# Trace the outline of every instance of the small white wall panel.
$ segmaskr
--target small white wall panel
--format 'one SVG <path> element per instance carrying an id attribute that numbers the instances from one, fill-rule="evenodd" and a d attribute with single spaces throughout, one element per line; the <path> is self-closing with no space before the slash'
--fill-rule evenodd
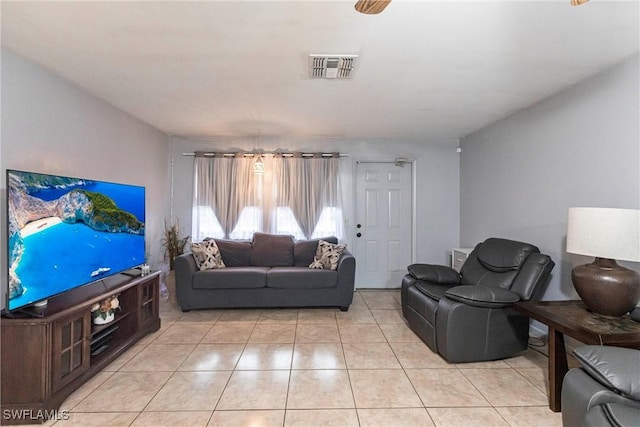
<path id="1" fill-rule="evenodd" d="M 376 272 L 380 270 L 380 266 L 378 260 L 378 242 L 374 240 L 372 241 L 366 241 L 366 258 L 367 262 L 366 271 L 369 272 Z"/>
<path id="2" fill-rule="evenodd" d="M 388 223 L 389 227 L 401 227 L 400 221 L 401 222 L 402 213 L 400 212 L 402 195 L 400 190 L 394 190 L 396 189 L 388 191 L 388 210 L 389 214 Z"/>
<path id="3" fill-rule="evenodd" d="M 378 197 L 379 191 L 376 189 L 367 189 L 365 196 L 365 223 L 367 227 L 378 226 Z"/>
<path id="4" fill-rule="evenodd" d="M 398 271 L 402 269 L 406 268 L 406 265 L 402 266 L 400 264 L 400 255 L 401 251 L 400 242 L 396 240 L 388 242 L 388 271 Z"/>

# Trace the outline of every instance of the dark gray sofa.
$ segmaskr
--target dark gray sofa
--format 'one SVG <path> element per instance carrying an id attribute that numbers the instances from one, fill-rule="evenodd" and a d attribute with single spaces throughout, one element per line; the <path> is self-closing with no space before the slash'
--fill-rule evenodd
<path id="1" fill-rule="evenodd" d="M 188 253 L 178 256 L 175 260 L 175 277 L 177 301 L 183 312 L 195 309 L 220 308 L 307 307 L 338 307 L 345 312 L 353 301 L 355 270 L 355 259 L 351 253 L 345 250 L 339 260 L 336 271 L 309 268 L 317 249 L 319 239 L 294 242 L 292 236 L 287 236 L 256 233 L 252 241 L 236 241 L 215 239 L 226 268 L 199 271 L 192 253 Z M 321 239 L 332 243 L 338 243 L 335 237 Z"/>

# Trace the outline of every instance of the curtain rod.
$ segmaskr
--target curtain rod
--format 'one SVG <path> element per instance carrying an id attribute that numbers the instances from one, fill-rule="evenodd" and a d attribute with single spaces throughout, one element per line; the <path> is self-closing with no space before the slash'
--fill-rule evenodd
<path id="1" fill-rule="evenodd" d="M 222 153 L 223 157 L 234 157 L 239 154 L 241 154 L 247 157 L 251 157 L 261 155 L 266 157 L 271 156 L 280 155 L 284 157 L 294 157 L 295 153 L 270 152 L 252 151 L 247 152 L 226 152 Z M 318 154 L 322 157 L 332 157 L 336 153 L 301 153 L 301 157 L 313 157 Z M 217 152 L 201 152 L 203 157 L 214 157 Z M 184 152 L 181 156 L 186 156 L 195 157 L 197 153 L 193 152 Z M 349 154 L 337 153 L 339 157 L 349 157 Z"/>

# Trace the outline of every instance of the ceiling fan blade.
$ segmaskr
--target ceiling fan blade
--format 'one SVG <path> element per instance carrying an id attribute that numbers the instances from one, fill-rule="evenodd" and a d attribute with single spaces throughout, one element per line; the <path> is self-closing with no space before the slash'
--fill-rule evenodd
<path id="1" fill-rule="evenodd" d="M 354 8 L 360 13 L 372 15 L 381 13 L 387 6 L 391 0 L 358 0 Z"/>

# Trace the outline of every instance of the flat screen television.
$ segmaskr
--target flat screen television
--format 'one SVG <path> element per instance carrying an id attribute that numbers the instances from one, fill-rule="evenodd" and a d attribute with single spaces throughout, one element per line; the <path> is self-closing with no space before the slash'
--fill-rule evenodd
<path id="1" fill-rule="evenodd" d="M 7 222 L 8 286 L 6 308 L 10 312 L 40 302 L 74 288 L 94 282 L 143 264 L 145 260 L 145 187 L 93 180 L 13 170 L 7 170 Z"/>

